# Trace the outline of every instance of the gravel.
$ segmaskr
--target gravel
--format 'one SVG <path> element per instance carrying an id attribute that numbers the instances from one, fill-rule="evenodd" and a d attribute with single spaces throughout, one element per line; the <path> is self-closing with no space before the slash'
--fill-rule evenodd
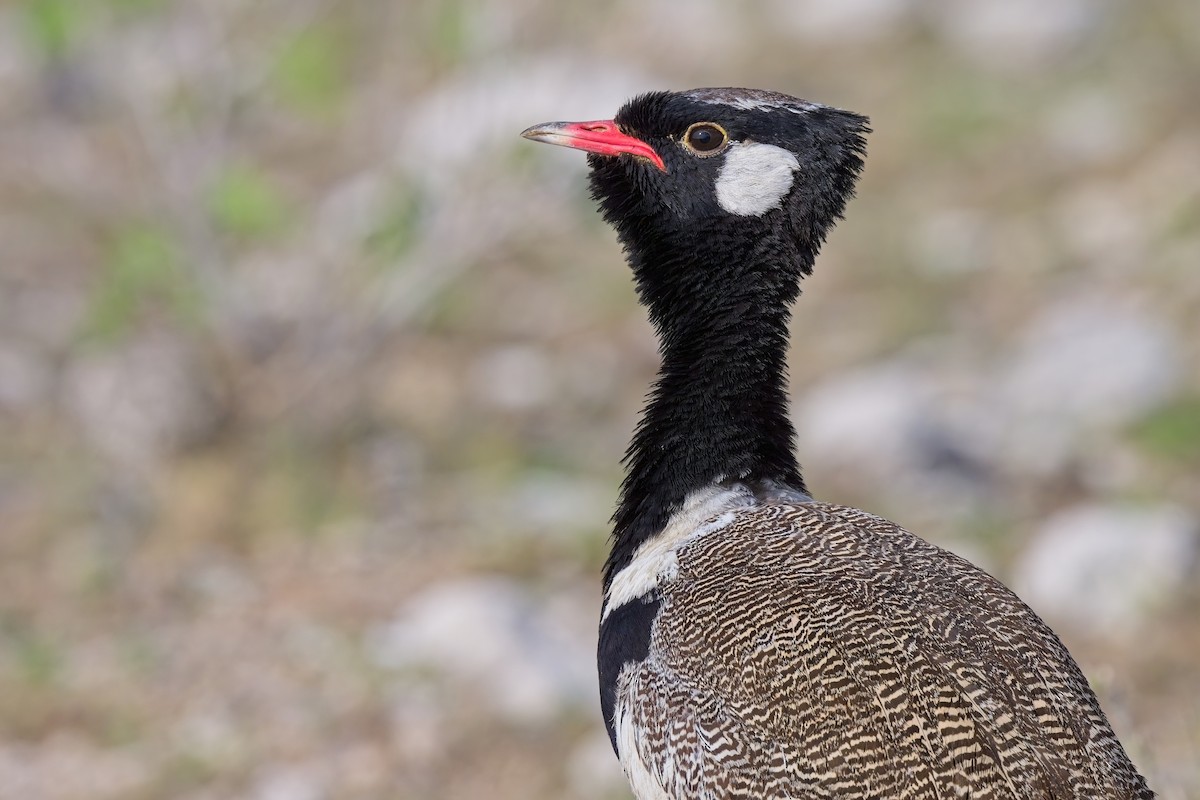
<path id="1" fill-rule="evenodd" d="M 1040 526 L 1016 565 L 1013 576 L 1013 589 L 1037 611 L 1053 621 L 1068 623 L 1074 629 L 1098 635 L 1125 636 L 1132 634 L 1194 578 L 1200 555 L 1200 520 L 1178 507 L 1161 505 L 1147 507 L 1094 503 L 1063 510 Z"/>

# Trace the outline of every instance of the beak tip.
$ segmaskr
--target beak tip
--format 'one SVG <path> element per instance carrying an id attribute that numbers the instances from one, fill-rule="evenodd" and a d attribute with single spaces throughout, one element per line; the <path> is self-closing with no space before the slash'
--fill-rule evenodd
<path id="1" fill-rule="evenodd" d="M 523 138 L 534 141 L 542 141 L 549 135 L 553 133 L 554 123 L 541 123 L 529 127 L 522 131 L 520 135 Z"/>

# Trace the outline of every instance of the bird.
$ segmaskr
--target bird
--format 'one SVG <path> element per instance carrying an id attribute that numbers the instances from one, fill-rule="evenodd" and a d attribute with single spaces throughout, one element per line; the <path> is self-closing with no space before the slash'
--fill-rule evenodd
<path id="1" fill-rule="evenodd" d="M 586 151 L 592 195 L 623 247 L 638 295 L 658 336 L 661 367 L 628 448 L 605 569 L 597 654 L 601 709 L 611 743 L 637 800 L 717 800 L 747 798 L 1111 800 L 1155 797 L 1118 739 L 1080 668 L 1053 630 L 1004 584 L 976 566 L 877 515 L 814 498 L 800 474 L 789 415 L 786 367 L 791 309 L 829 231 L 841 219 L 865 164 L 869 119 L 855 113 L 770 91 L 738 87 L 641 93 L 623 105 L 612 119 L 537 124 L 522 132 L 527 139 Z"/>

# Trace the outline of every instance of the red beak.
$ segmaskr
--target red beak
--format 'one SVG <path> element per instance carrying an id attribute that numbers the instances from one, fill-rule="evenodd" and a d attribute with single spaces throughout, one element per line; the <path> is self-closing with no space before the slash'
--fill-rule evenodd
<path id="1" fill-rule="evenodd" d="M 613 120 L 600 120 L 581 122 L 553 122 L 538 124 L 527 129 L 520 135 L 531 140 L 579 149 L 602 155 L 613 156 L 627 154 L 648 160 L 660 170 L 666 172 L 665 164 L 657 152 L 646 142 L 621 132 Z"/>

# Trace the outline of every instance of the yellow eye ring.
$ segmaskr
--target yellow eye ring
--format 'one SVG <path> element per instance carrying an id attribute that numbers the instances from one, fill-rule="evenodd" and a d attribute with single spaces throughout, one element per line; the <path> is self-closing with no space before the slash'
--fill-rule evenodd
<path id="1" fill-rule="evenodd" d="M 682 145 L 695 155 L 702 157 L 715 155 L 723 151 L 728 142 L 728 134 L 721 126 L 711 122 L 699 122 L 691 125 L 687 130 L 681 140 Z"/>

